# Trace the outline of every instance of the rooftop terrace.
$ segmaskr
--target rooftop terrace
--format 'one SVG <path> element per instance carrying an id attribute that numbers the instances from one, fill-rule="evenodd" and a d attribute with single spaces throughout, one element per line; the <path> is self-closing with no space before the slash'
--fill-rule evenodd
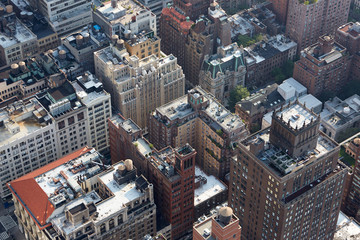
<path id="1" fill-rule="evenodd" d="M 305 125 L 307 125 L 314 121 L 318 118 L 318 116 L 306 108 L 305 108 L 301 105 L 297 103 L 298 104 L 293 104 L 289 107 L 287 107 L 282 110 L 276 112 L 276 116 L 281 119 L 286 123 L 290 123 L 290 127 L 294 129 L 299 129 Z"/>

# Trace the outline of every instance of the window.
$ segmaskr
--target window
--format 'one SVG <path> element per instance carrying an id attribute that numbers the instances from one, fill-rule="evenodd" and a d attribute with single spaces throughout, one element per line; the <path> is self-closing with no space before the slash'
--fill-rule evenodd
<path id="1" fill-rule="evenodd" d="M 78 114 L 77 117 L 78 117 L 78 121 L 85 119 L 84 118 L 84 113 L 82 112 Z"/>
<path id="2" fill-rule="evenodd" d="M 65 123 L 66 122 L 62 121 L 58 123 L 58 127 L 59 129 L 63 129 L 65 127 Z"/>
<path id="3" fill-rule="evenodd" d="M 68 119 L 68 125 L 72 125 L 75 121 L 73 116 L 69 118 Z"/>

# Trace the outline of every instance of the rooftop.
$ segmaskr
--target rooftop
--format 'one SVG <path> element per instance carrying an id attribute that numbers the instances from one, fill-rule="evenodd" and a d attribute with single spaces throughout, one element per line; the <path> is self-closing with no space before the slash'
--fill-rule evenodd
<path id="1" fill-rule="evenodd" d="M 239 116 L 233 114 L 218 102 L 216 98 L 202 89 L 201 87 L 197 87 L 189 91 L 188 94 L 191 94 L 195 97 L 203 96 L 204 98 L 203 102 L 207 102 L 207 108 L 200 110 L 206 113 L 207 118 L 203 119 L 209 124 L 216 130 L 222 129 L 228 132 L 236 129 L 243 128 L 244 124 Z M 154 115 L 155 118 L 165 116 L 171 121 L 178 119 L 183 119 L 191 114 L 195 112 L 191 105 L 188 101 L 188 95 L 185 95 L 181 97 L 158 108 Z M 156 116 L 158 111 L 162 116 Z M 165 124 L 169 124 L 169 122 Z"/>
<path id="2" fill-rule="evenodd" d="M 300 104 L 291 104 L 290 106 L 285 108 L 282 110 L 276 112 L 276 116 L 286 123 L 290 123 L 290 127 L 294 129 L 300 129 L 303 125 L 307 125 L 316 120 L 317 119 L 317 115 L 305 108 Z"/>
<path id="3" fill-rule="evenodd" d="M 0 32 L 0 44 L 3 48 L 7 48 L 13 45 L 26 42 L 30 40 L 36 40 L 37 36 L 33 33 L 18 19 L 17 19 L 14 14 L 14 20 L 10 20 L 13 22 L 8 22 L 6 29 L 6 31 L 8 31 L 7 29 L 10 29 L 9 32 L 4 32 Z M 10 36 L 10 31 L 11 31 L 15 32 L 11 35 Z"/>
<path id="4" fill-rule="evenodd" d="M 225 184 L 224 184 L 220 181 L 214 176 L 210 175 L 210 176 L 205 174 L 199 167 L 195 167 L 195 183 L 199 181 L 200 181 L 200 187 L 196 188 L 194 194 L 194 205 L 196 206 L 201 203 L 224 191 L 226 191 L 227 188 Z"/>
<path id="5" fill-rule="evenodd" d="M 250 145 L 252 144 L 256 145 L 263 144 L 265 145 L 257 156 L 258 160 L 266 164 L 271 171 L 281 177 L 291 173 L 295 172 L 299 169 L 315 161 L 319 158 L 323 156 L 334 149 L 337 145 L 332 141 L 325 135 L 321 132 L 318 138 L 317 144 L 314 150 L 305 153 L 301 156 L 296 158 L 291 157 L 288 153 L 282 150 L 271 144 L 269 139 L 270 135 L 270 128 L 267 128 L 251 136 L 243 141 L 243 145 L 250 151 Z"/>
<path id="6" fill-rule="evenodd" d="M 301 54 L 306 57 L 309 55 L 319 61 L 317 64 L 320 66 L 331 63 L 332 62 L 340 58 L 342 58 L 346 50 L 346 48 L 335 42 L 334 41 L 331 37 L 327 36 L 324 36 L 320 37 L 318 42 L 304 49 Z"/>
<path id="7" fill-rule="evenodd" d="M 141 5 L 136 1 L 128 0 L 124 0 L 126 1 L 116 1 L 116 6 L 114 9 L 112 6 L 111 1 L 105 2 L 103 6 L 96 9 L 96 12 L 100 13 L 106 20 L 112 24 L 120 23 L 124 26 L 130 23 L 135 21 L 139 14 L 141 14 L 148 13 L 154 15 L 142 5 Z"/>
<path id="8" fill-rule="evenodd" d="M 10 104 L 6 107 L 0 110 L 0 122 L 2 127 L 0 127 L 0 146 L 3 146 L 28 135 L 33 133 L 42 128 L 52 123 L 53 121 L 52 117 L 48 113 L 40 104 L 34 97 L 26 102 L 20 101 Z"/>
<path id="9" fill-rule="evenodd" d="M 338 30 L 345 33 L 349 34 L 351 37 L 356 38 L 360 37 L 360 22 L 352 23 L 354 22 L 349 22 L 339 27 Z"/>
<path id="10" fill-rule="evenodd" d="M 344 214 L 344 213 L 340 211 L 337 223 L 337 229 L 334 236 L 334 240 L 344 240 L 342 239 L 351 240 L 355 240 L 360 238 L 360 227 L 359 223 L 358 223 Z"/>

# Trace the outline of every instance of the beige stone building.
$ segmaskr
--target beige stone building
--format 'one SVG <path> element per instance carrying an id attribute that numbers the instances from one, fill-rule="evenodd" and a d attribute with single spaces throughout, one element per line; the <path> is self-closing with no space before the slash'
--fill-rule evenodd
<path id="1" fill-rule="evenodd" d="M 112 166 L 104 166 L 101 161 L 101 155 L 94 149 L 86 147 L 11 182 L 8 186 L 13 195 L 16 215 L 19 223 L 19 227 L 27 239 L 49 239 L 53 240 L 60 239 L 68 240 L 73 239 L 141 239 L 147 234 L 156 235 L 156 205 L 154 204 L 153 185 L 149 183 L 144 176 L 138 176 L 131 160 L 122 161 Z M 33 196 L 37 196 L 36 201 Z"/>
<path id="2" fill-rule="evenodd" d="M 126 118 L 130 118 L 136 122 L 141 128 L 147 128 L 148 114 L 158 107 L 179 97 L 184 95 L 185 80 L 183 72 L 181 68 L 177 63 L 177 59 L 172 55 L 165 56 L 162 52 L 159 58 L 155 53 L 142 59 L 135 55 L 130 56 L 129 51 L 125 47 L 124 41 L 118 40 L 116 44 L 113 43 L 108 47 L 94 53 L 95 69 L 96 76 L 103 82 L 105 90 L 111 94 L 112 104 L 116 109 L 120 110 L 122 115 Z M 154 45 L 155 51 L 160 48 Z"/>

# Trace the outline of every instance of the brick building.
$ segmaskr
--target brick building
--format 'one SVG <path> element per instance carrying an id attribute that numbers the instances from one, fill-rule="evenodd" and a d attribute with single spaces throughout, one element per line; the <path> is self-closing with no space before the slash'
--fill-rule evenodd
<path id="1" fill-rule="evenodd" d="M 355 80 L 359 80 L 360 78 L 360 52 L 359 54 L 360 46 L 360 24 L 359 22 L 353 23 L 354 22 L 350 22 L 343 25 L 338 28 L 335 34 L 335 41 L 346 47 L 348 51 L 352 56 L 352 60 L 349 77 Z"/>
<path id="2" fill-rule="evenodd" d="M 239 221 L 237 217 L 233 214 L 233 210 L 228 207 L 223 207 L 219 209 L 218 213 L 208 218 L 203 221 L 201 220 L 194 225 L 193 230 L 193 240 L 204 240 L 209 239 L 225 240 L 229 239 L 240 240 L 241 238 L 241 226 L 239 225 Z"/>
<path id="3" fill-rule="evenodd" d="M 150 115 L 149 128 L 149 134 L 150 142 L 159 149 L 169 146 L 176 147 L 180 147 L 188 143 L 196 149 L 197 153 L 197 164 L 208 174 L 216 176 L 223 180 L 226 174 L 229 170 L 229 158 L 233 156 L 234 152 L 234 143 L 242 139 L 248 134 L 245 125 L 239 117 L 231 113 L 218 102 L 213 96 L 209 94 L 200 87 L 196 87 L 188 92 L 188 94 L 158 108 Z"/>
<path id="4" fill-rule="evenodd" d="M 146 140 L 142 135 L 142 130 L 130 119 L 124 119 L 120 115 L 116 115 L 109 120 L 110 148 L 113 163 L 126 158 L 131 158 L 139 171 L 142 174 L 154 185 L 155 202 L 158 207 L 159 229 L 171 223 L 171 239 L 179 239 L 191 229 L 194 217 L 194 202 L 195 180 L 195 160 L 196 152 L 189 145 L 185 145 L 179 148 L 174 149 L 168 146 L 160 150 L 156 150 L 153 145 Z"/>
<path id="5" fill-rule="evenodd" d="M 297 53 L 300 53 L 301 50 L 315 43 L 319 37 L 325 34 L 333 34 L 338 27 L 346 23 L 348 17 L 350 5 L 350 0 L 341 0 L 337 1 L 327 0 L 318 1 L 312 0 L 308 1 L 300 0 L 289 0 L 286 24 L 286 34 L 298 43 Z"/>
<path id="6" fill-rule="evenodd" d="M 206 14 L 211 2 L 210 0 L 174 0 L 173 3 L 175 8 L 178 8 L 182 13 L 182 15 L 190 17 L 191 20 L 194 21 L 201 15 L 202 15 Z"/>
<path id="7" fill-rule="evenodd" d="M 360 138 L 355 138 L 346 145 L 346 153 L 348 153 L 351 157 L 355 159 L 355 165 L 353 169 L 353 173 L 351 177 L 351 181 L 350 186 L 344 200 L 345 200 L 343 204 L 343 211 L 348 215 L 355 218 L 358 222 L 360 219 L 360 164 Z"/>
<path id="8" fill-rule="evenodd" d="M 159 35 L 162 41 L 161 48 L 162 51 L 167 54 L 172 54 L 178 59 L 178 63 L 181 67 L 185 65 L 185 54 L 186 48 L 185 44 L 191 27 L 194 23 L 190 18 L 184 15 L 179 9 L 169 6 L 162 10 L 162 13 L 160 19 L 160 28 Z"/>
<path id="9" fill-rule="evenodd" d="M 347 53 L 347 49 L 338 43 L 334 41 L 334 39 L 328 36 L 319 37 L 318 42 L 304 49 L 301 53 L 300 60 L 295 63 L 293 77 L 307 88 L 309 93 L 317 97 L 321 95 L 322 93 L 328 91 L 337 93 L 346 85 L 350 68 L 351 58 Z"/>
<path id="10" fill-rule="evenodd" d="M 286 24 L 288 9 L 289 1 L 291 0 L 270 0 L 268 1 L 272 3 L 272 7 L 271 8 L 272 10 L 276 15 L 277 20 L 282 24 Z"/>
<path id="11" fill-rule="evenodd" d="M 231 163 L 229 190 L 229 206 L 234 209 L 235 214 L 239 217 L 242 233 L 245 239 L 276 239 L 280 240 L 289 239 L 333 239 L 339 212 L 347 167 L 338 162 L 339 145 L 324 134 L 319 131 L 320 117 L 296 101 L 273 112 L 271 127 L 258 132 L 241 142 L 238 155 Z"/>

